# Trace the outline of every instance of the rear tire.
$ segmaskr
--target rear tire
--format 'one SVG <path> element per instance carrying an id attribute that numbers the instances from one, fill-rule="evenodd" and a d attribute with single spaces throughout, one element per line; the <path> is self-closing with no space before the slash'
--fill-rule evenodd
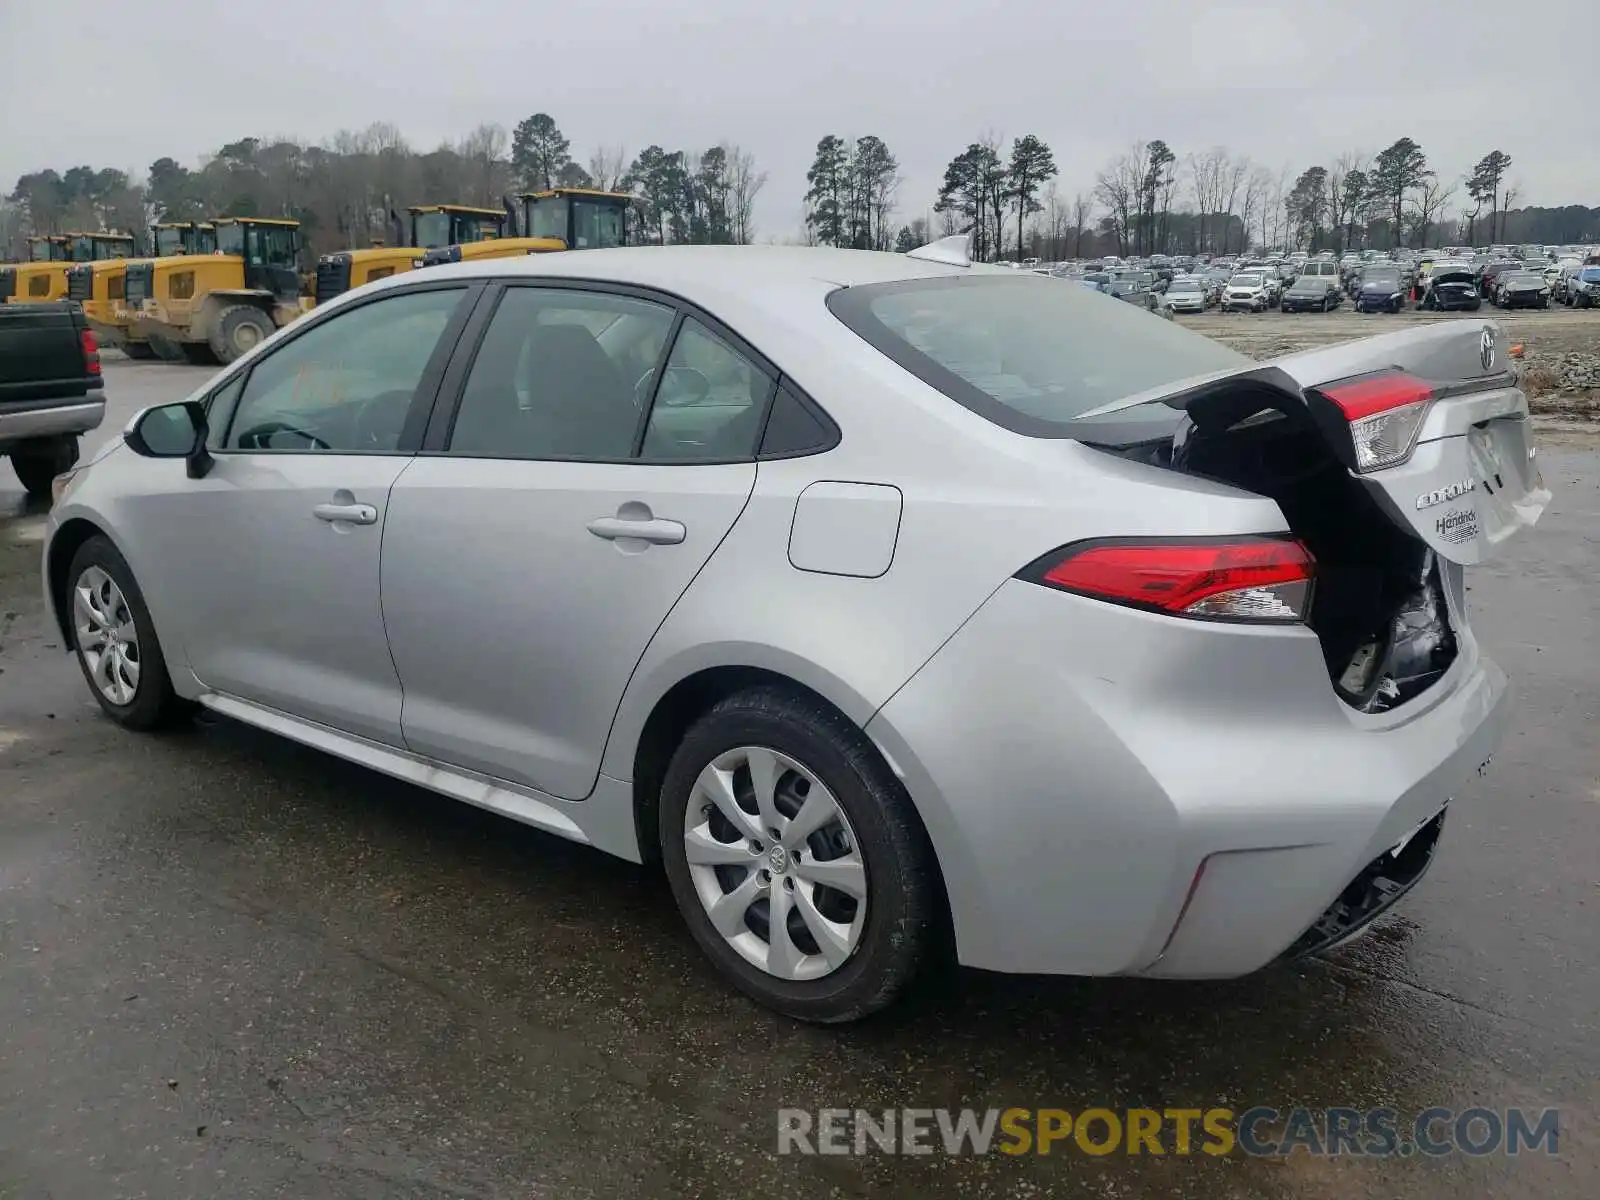
<path id="1" fill-rule="evenodd" d="M 120 348 L 128 359 L 139 361 L 146 361 L 155 357 L 154 350 L 148 342 L 126 342 Z"/>
<path id="2" fill-rule="evenodd" d="M 25 443 L 13 449 L 10 453 L 13 469 L 29 498 L 35 500 L 51 498 L 53 479 L 75 466 L 79 456 L 79 440 L 75 437 L 65 437 L 41 443 Z"/>
<path id="3" fill-rule="evenodd" d="M 270 336 L 276 329 L 269 317 L 258 309 L 247 305 L 235 305 L 224 309 L 219 315 L 209 341 L 210 348 L 219 362 L 225 365 L 233 362 Z"/>
<path id="4" fill-rule="evenodd" d="M 777 686 L 759 686 L 718 702 L 689 729 L 671 760 L 661 788 L 658 832 L 666 872 L 678 906 L 702 950 L 734 985 L 762 1004 L 799 1020 L 834 1024 L 859 1019 L 892 1003 L 931 960 L 940 928 L 940 896 L 932 850 L 905 790 L 858 728 L 820 701 Z M 823 863 L 861 865 L 851 875 L 862 896 L 824 883 Z M 766 806 L 757 801 L 759 762 L 771 763 Z M 771 919 L 776 904 L 786 913 L 779 942 L 773 941 Z M 722 908 L 737 894 L 733 909 L 714 924 L 707 906 Z M 817 813 L 837 813 L 808 834 L 813 805 Z M 719 802 L 712 794 L 719 779 L 728 785 Z M 689 863 L 689 842 L 696 846 L 696 865 Z M 770 837 L 775 819 L 780 837 Z"/>
<path id="5" fill-rule="evenodd" d="M 190 712 L 194 706 L 175 694 L 145 601 L 129 567 L 110 539 L 97 534 L 80 545 L 68 569 L 68 591 L 65 601 L 72 632 L 72 646 L 91 692 L 109 718 L 132 730 L 149 731 L 171 723 Z"/>

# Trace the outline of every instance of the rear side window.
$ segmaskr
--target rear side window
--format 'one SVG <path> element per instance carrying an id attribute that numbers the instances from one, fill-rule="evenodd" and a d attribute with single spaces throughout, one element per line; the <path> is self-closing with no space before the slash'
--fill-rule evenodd
<path id="1" fill-rule="evenodd" d="M 994 423 L 1018 433 L 1042 437 L 1072 436 L 1070 421 L 1110 402 L 1196 376 L 1251 366 L 1253 361 L 1209 338 L 1152 315 L 1142 307 L 1114 301 L 1056 280 L 1009 272 L 1004 276 L 985 274 L 939 277 L 837 289 L 828 298 L 829 309 L 852 331 L 924 382 Z"/>

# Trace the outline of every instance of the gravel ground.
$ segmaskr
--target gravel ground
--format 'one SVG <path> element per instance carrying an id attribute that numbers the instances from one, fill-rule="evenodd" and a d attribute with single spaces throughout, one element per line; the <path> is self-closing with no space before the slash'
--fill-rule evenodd
<path id="1" fill-rule="evenodd" d="M 1265 359 L 1419 324 L 1445 320 L 1496 320 L 1505 325 L 1513 342 L 1520 341 L 1526 346 L 1524 382 L 1534 412 L 1574 420 L 1600 421 L 1600 309 L 1501 312 L 1488 306 L 1476 313 L 1433 314 L 1410 309 L 1400 314 L 1357 314 L 1346 306 L 1330 314 L 1283 314 L 1276 311 L 1260 314 L 1226 314 L 1216 311 L 1176 319 L 1256 358 Z"/>

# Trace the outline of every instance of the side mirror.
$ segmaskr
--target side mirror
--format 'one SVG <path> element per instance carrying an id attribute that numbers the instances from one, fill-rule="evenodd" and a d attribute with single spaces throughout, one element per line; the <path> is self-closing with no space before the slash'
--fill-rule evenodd
<path id="1" fill-rule="evenodd" d="M 190 478 L 203 478 L 215 463 L 205 446 L 208 435 L 208 426 L 204 407 L 200 402 L 186 401 L 149 408 L 140 413 L 125 431 L 124 440 L 135 453 L 152 458 L 182 458 L 187 460 L 187 473 Z"/>

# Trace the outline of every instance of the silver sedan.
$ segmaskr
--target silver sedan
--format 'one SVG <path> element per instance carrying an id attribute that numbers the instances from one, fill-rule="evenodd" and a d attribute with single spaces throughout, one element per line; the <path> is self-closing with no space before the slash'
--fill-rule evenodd
<path id="1" fill-rule="evenodd" d="M 416 271 L 355 290 L 283 330 L 187 397 L 143 412 L 95 458 L 58 479 L 44 552 L 47 597 L 92 693 L 111 720 L 146 731 L 200 706 L 618 856 L 662 863 L 689 931 L 722 974 L 759 1001 L 805 1020 L 848 1021 L 889 1003 L 948 947 L 963 964 L 1005 972 L 1232 977 L 1351 938 L 1416 882 L 1431 860 L 1452 789 L 1488 761 L 1506 722 L 1506 683 L 1471 635 L 1462 573 L 1537 518 L 1547 500 L 1501 329 L 1491 322 L 1446 322 L 1261 365 L 1192 332 L 1033 274 L 972 265 L 955 238 L 907 255 L 792 248 L 642 248 L 492 260 Z"/>

